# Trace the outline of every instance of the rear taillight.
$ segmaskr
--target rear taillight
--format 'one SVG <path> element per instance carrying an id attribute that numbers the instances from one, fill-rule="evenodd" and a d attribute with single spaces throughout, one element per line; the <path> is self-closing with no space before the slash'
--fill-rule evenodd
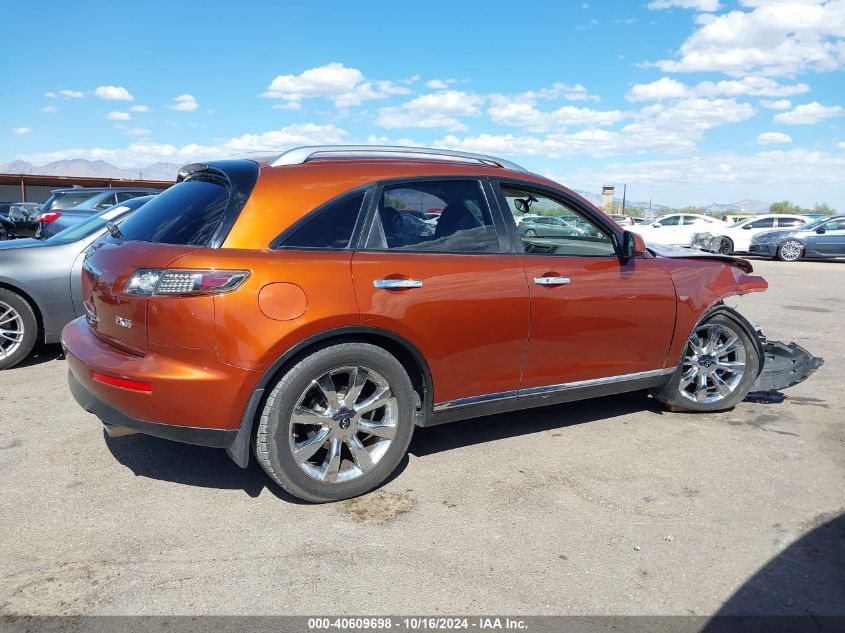
<path id="1" fill-rule="evenodd" d="M 124 290 L 127 294 L 140 295 L 166 295 L 175 296 L 213 294 L 220 294 L 232 291 L 238 288 L 249 275 L 249 271 L 215 270 L 146 269 L 138 269 L 129 279 L 126 284 Z"/>
<path id="2" fill-rule="evenodd" d="M 108 385 L 125 389 L 146 393 L 151 393 L 154 386 L 150 383 L 125 379 L 107 375 L 92 371 L 90 374 L 92 380 Z"/>
<path id="3" fill-rule="evenodd" d="M 37 221 L 44 224 L 51 224 L 61 216 L 60 212 L 51 211 L 43 213 L 38 217 Z"/>

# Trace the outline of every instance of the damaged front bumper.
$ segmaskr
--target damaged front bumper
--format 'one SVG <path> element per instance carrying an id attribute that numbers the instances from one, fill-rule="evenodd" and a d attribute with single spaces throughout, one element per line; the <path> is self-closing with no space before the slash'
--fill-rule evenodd
<path id="1" fill-rule="evenodd" d="M 824 362 L 822 358 L 814 356 L 801 346 L 793 342 L 788 345 L 779 341 L 763 342 L 764 358 L 763 369 L 752 387 L 752 391 L 778 391 L 795 385 L 805 380 L 817 370 Z"/>

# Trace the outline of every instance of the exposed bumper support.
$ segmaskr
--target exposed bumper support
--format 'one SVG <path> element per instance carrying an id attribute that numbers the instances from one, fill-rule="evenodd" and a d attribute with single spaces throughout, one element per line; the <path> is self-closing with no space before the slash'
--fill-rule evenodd
<path id="1" fill-rule="evenodd" d="M 793 342 L 787 344 L 777 341 L 767 342 L 763 338 L 764 359 L 763 369 L 752 387 L 751 391 L 775 391 L 787 388 L 804 381 L 818 369 L 824 362 L 822 358 L 814 356 L 805 349 Z"/>

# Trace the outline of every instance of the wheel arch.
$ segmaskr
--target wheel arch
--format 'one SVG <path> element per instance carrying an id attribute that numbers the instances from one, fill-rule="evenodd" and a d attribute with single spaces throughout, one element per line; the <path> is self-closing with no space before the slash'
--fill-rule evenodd
<path id="1" fill-rule="evenodd" d="M 358 342 L 367 343 L 383 348 L 397 358 L 408 373 L 413 387 L 420 397 L 420 416 L 426 417 L 431 414 L 433 405 L 433 383 L 429 366 L 423 355 L 415 345 L 402 336 L 387 329 L 363 326 L 350 326 L 327 330 L 307 338 L 286 351 L 264 371 L 249 399 L 242 416 L 239 428 L 232 443 L 227 449 L 229 456 L 241 467 L 247 467 L 249 460 L 249 452 L 256 419 L 266 398 L 267 390 L 282 375 L 301 358 L 327 346 L 345 342 Z"/>

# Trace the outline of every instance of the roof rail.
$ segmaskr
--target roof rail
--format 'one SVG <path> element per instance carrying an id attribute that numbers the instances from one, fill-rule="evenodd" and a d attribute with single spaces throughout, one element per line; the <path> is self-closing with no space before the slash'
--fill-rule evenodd
<path id="1" fill-rule="evenodd" d="M 271 162 L 272 167 L 302 164 L 313 158 L 348 157 L 396 157 L 462 161 L 521 171 L 528 170 L 512 162 L 492 156 L 451 150 L 414 147 L 367 145 L 326 145 L 324 146 L 306 146 L 294 148 L 284 152 Z"/>

